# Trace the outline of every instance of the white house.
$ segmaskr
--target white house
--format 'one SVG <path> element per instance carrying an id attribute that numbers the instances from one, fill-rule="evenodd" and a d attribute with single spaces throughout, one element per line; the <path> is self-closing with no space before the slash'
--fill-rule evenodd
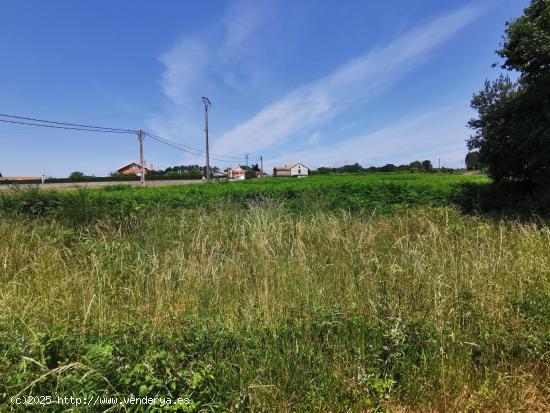
<path id="1" fill-rule="evenodd" d="M 309 176 L 309 168 L 304 165 L 300 163 L 293 163 L 291 164 L 279 167 L 275 167 L 273 171 L 273 175 L 279 177 L 290 177 Z"/>
<path id="2" fill-rule="evenodd" d="M 239 166 L 235 167 L 231 167 L 227 169 L 228 178 L 231 180 L 244 180 L 245 178 L 246 171 L 242 168 Z"/>

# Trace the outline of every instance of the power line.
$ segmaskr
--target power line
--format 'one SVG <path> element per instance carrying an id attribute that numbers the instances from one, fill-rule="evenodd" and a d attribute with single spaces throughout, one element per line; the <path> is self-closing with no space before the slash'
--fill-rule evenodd
<path id="1" fill-rule="evenodd" d="M 206 153 L 204 152 L 206 151 L 199 149 L 177 142 L 173 141 L 167 138 L 161 137 L 157 135 L 153 134 L 149 132 L 144 132 L 145 135 L 158 139 L 163 140 L 177 146 L 189 149 L 191 151 L 197 152 L 201 154 L 198 156 L 202 156 Z M 217 154 L 210 152 L 210 154 L 218 157 L 229 158 L 234 158 L 234 162 L 246 160 L 244 159 L 246 158 L 240 157 L 227 155 Z M 255 159 L 257 158 L 252 158 Z"/>
<path id="2" fill-rule="evenodd" d="M 204 151 L 199 150 L 170 140 L 144 131 L 144 135 L 148 136 L 158 141 L 167 145 L 188 153 L 198 156 L 204 156 Z M 216 160 L 221 162 L 234 163 L 246 160 L 243 158 L 229 159 L 224 159 L 215 157 L 211 157 L 211 159 Z M 216 155 L 219 156 L 224 156 L 222 155 Z M 231 158 L 231 156 L 227 157 Z"/>
<path id="3" fill-rule="evenodd" d="M 172 141 L 166 138 L 161 137 L 157 135 L 153 134 L 149 132 L 144 132 L 144 134 L 155 139 L 171 143 L 180 147 L 186 148 L 190 150 L 199 152 L 203 152 L 202 150 L 198 149 L 182 144 L 178 142 Z"/>
<path id="4" fill-rule="evenodd" d="M 49 125 L 44 124 L 27 122 L 7 120 L 5 119 L 0 119 L 0 122 L 33 126 L 59 129 L 70 130 L 74 130 L 95 132 L 110 133 L 124 134 L 131 133 L 137 133 L 136 131 L 128 130 L 120 130 L 100 129 L 84 128 L 67 126 Z"/>
<path id="5" fill-rule="evenodd" d="M 144 135 L 151 137 L 153 139 L 172 147 L 179 150 L 201 157 L 205 154 L 201 153 L 190 150 L 183 147 L 179 144 L 159 137 L 155 135 L 152 135 L 144 131 Z M 211 159 L 222 162 L 233 163 L 238 162 L 238 160 L 233 160 L 216 158 L 212 157 Z"/>
<path id="6" fill-rule="evenodd" d="M 199 156 L 201 156 L 204 154 L 200 153 L 194 152 L 179 145 L 179 144 L 166 140 L 155 135 L 152 135 L 147 132 L 144 132 L 144 135 L 152 138 L 153 139 L 172 147 L 183 151 L 189 153 Z"/>
<path id="7" fill-rule="evenodd" d="M 123 134 L 139 134 L 139 130 L 120 128 L 116 128 L 99 126 L 73 123 L 52 121 L 30 117 L 15 115 L 4 114 L 0 113 L 0 117 L 8 118 L 10 119 L 0 119 L 0 122 L 14 124 L 29 126 L 50 128 L 55 129 L 95 132 Z M 176 142 L 170 140 L 151 133 L 143 131 L 143 135 L 148 136 L 160 142 L 179 150 L 198 156 L 204 156 L 204 151 Z M 245 158 L 212 154 L 217 157 L 210 158 L 220 162 L 235 163 L 244 161 L 248 161 L 248 157 Z M 233 158 L 231 159 L 223 159 L 225 158 Z"/>
<path id="8" fill-rule="evenodd" d="M 117 128 L 98 126 L 82 124 L 62 122 L 45 120 L 36 118 L 5 114 L 0 113 L 0 116 L 9 118 L 29 121 L 36 122 L 58 125 L 70 126 L 74 127 L 112 131 L 129 132 L 138 133 L 137 130 L 121 128 Z"/>

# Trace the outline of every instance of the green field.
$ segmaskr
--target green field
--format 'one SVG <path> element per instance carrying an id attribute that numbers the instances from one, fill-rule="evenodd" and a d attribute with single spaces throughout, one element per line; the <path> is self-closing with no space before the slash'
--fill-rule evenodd
<path id="1" fill-rule="evenodd" d="M 0 209 L 7 211 L 16 211 L 35 216 L 61 216 L 77 222 L 95 219 L 106 216 L 122 216 L 156 207 L 203 208 L 246 207 L 266 201 L 273 203 L 282 203 L 287 210 L 305 212 L 316 209 L 331 210 L 344 209 L 354 211 L 365 210 L 381 212 L 393 212 L 413 206 L 425 205 L 438 206 L 448 205 L 460 192 L 463 185 L 482 184 L 490 182 L 485 176 L 468 176 L 456 174 L 382 173 L 345 174 L 313 176 L 303 179 L 279 178 L 233 182 L 224 182 L 205 185 L 188 185 L 140 188 L 120 185 L 88 190 L 70 191 L 45 190 L 0 192 Z"/>
<path id="2" fill-rule="evenodd" d="M 488 179 L 480 176 L 405 173 L 316 176 L 300 179 L 272 179 L 244 182 L 150 188 L 116 188 L 70 191 L 16 191 L 0 194 L 0 402 L 3 411 L 17 408 L 9 402 L 11 396 L 127 397 L 131 395 L 188 399 L 177 411 L 363 412 L 368 411 L 548 411 L 550 407 L 550 229 L 543 219 L 497 218 L 462 210 L 463 188 L 487 185 Z M 114 406 L 81 406 L 78 411 L 104 411 Z M 35 411 L 61 411 L 58 405 L 34 407 Z M 127 411 L 146 411 L 145 407 L 132 406 Z M 19 406 L 20 411 L 34 410 L 28 406 Z"/>

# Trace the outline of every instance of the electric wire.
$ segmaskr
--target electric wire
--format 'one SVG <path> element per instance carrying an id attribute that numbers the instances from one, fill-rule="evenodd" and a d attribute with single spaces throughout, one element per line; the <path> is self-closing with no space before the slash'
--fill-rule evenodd
<path id="1" fill-rule="evenodd" d="M 99 126 L 82 124 L 62 122 L 46 120 L 36 118 L 20 116 L 16 115 L 12 115 L 0 113 L 0 117 L 4 117 L 9 118 L 30 121 L 57 125 L 70 126 L 91 129 L 106 130 L 113 131 L 128 132 L 137 133 L 137 130 L 121 128 L 116 128 Z"/>
<path id="2" fill-rule="evenodd" d="M 179 150 L 198 156 L 204 156 L 204 153 L 200 153 L 195 150 L 191 150 L 186 146 L 169 140 L 165 138 L 162 138 L 156 135 L 151 134 L 147 132 L 144 132 L 144 135 Z M 214 157 L 210 157 L 210 159 L 221 162 L 232 163 L 242 162 L 246 160 L 244 158 L 238 159 L 225 159 Z"/>
<path id="3" fill-rule="evenodd" d="M 178 142 L 171 141 L 170 139 L 164 138 L 149 132 L 143 132 L 144 135 L 154 139 L 165 144 L 173 147 L 182 151 L 190 153 L 197 156 L 204 156 L 205 152 L 199 149 L 196 149 Z M 216 161 L 232 163 L 239 162 L 246 162 L 246 158 L 242 158 L 230 156 L 216 154 L 211 152 L 210 155 L 214 155 L 214 157 L 210 156 L 210 158 Z M 250 158 L 249 156 L 248 161 L 254 160 L 257 158 Z M 231 158 L 235 159 L 223 159 L 218 157 Z"/>
<path id="4" fill-rule="evenodd" d="M 0 116 L 9 119 L 0 119 L 0 122 L 12 124 L 67 130 L 108 133 L 125 134 L 138 134 L 139 130 L 120 128 L 115 128 L 91 125 L 74 123 L 53 121 L 24 116 L 4 114 L 0 112 Z M 155 140 L 179 150 L 198 156 L 205 156 L 205 151 L 191 147 L 145 131 L 143 131 L 143 135 L 150 137 Z M 255 157 L 236 157 L 210 153 L 211 159 L 216 161 L 230 163 L 250 162 L 258 159 Z"/>
<path id="5" fill-rule="evenodd" d="M 199 152 L 201 155 L 205 155 L 205 151 L 200 149 L 194 148 L 184 144 L 170 140 L 171 139 L 164 138 L 149 132 L 144 131 L 144 135 L 146 135 L 156 139 L 171 143 L 171 144 L 188 149 L 195 152 Z M 246 161 L 246 157 L 242 157 L 226 155 L 222 155 L 210 152 L 209 153 L 210 155 L 214 155 L 216 157 L 228 158 L 232 158 L 235 162 L 240 161 Z M 255 160 L 255 157 L 249 157 L 249 160 Z"/>
<path id="6" fill-rule="evenodd" d="M 8 120 L 4 119 L 0 119 L 0 122 L 14 124 L 28 125 L 30 126 L 52 128 L 57 129 L 72 130 L 85 131 L 107 133 L 126 134 L 130 133 L 135 134 L 136 132 L 128 130 L 111 130 L 95 129 L 79 127 L 66 126 L 52 125 L 48 125 L 37 123 L 18 121 Z"/>

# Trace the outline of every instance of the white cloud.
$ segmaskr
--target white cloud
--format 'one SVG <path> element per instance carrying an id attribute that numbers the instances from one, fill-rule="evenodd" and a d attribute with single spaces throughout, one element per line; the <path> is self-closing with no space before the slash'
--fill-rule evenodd
<path id="1" fill-rule="evenodd" d="M 212 30 L 182 38 L 171 48 L 158 57 L 164 68 L 160 84 L 162 92 L 167 99 L 164 109 L 149 119 L 149 127 L 156 134 L 196 147 L 202 148 L 203 117 L 200 97 L 212 87 L 213 79 L 222 79 L 225 84 L 235 89 L 239 88 L 239 82 L 253 77 L 234 62 L 250 51 L 256 33 L 269 17 L 271 10 L 271 2 L 264 0 L 255 1 L 249 0 L 242 0 L 230 4 Z M 196 158 L 189 154 L 185 159 L 192 160 Z M 251 76 L 242 76 L 242 72 Z"/>
<path id="2" fill-rule="evenodd" d="M 187 38 L 180 41 L 171 49 L 158 58 L 164 64 L 165 68 L 161 81 L 162 90 L 166 97 L 170 99 L 175 104 L 181 104 L 187 101 L 197 83 L 202 77 L 209 58 L 207 51 L 202 43 L 192 38 Z"/>
<path id="3" fill-rule="evenodd" d="M 196 93 L 200 86 L 208 81 L 206 74 L 215 71 L 217 75 L 224 77 L 225 73 L 234 69 L 226 61 L 239 58 L 250 49 L 250 45 L 255 36 L 256 32 L 266 21 L 269 15 L 270 5 L 269 1 L 259 1 L 243 0 L 231 4 L 222 17 L 223 32 L 221 33 L 222 41 L 217 38 L 216 34 L 208 36 L 194 36 L 183 38 L 170 49 L 159 57 L 159 61 L 165 66 L 161 81 L 162 92 L 174 105 L 181 105 L 196 97 Z"/>
<path id="4" fill-rule="evenodd" d="M 417 29 L 403 35 L 384 47 L 376 49 L 345 64 L 324 78 L 296 89 L 280 100 L 266 107 L 256 115 L 223 135 L 213 144 L 213 152 L 226 153 L 255 152 L 283 142 L 295 133 L 331 119 L 344 111 L 360 99 L 365 100 L 384 90 L 405 73 L 418 65 L 437 47 L 482 14 L 483 8 L 472 5 L 441 17 Z"/>
<path id="5" fill-rule="evenodd" d="M 442 159 L 444 165 L 456 167 L 460 166 L 466 152 L 465 140 L 470 133 L 465 124 L 472 114 L 472 110 L 468 107 L 454 105 L 435 111 L 428 112 L 418 115 L 413 118 L 404 119 L 374 132 L 349 138 L 337 144 L 321 149 L 312 149 L 282 154 L 276 158 L 265 160 L 266 168 L 293 162 L 302 162 L 312 168 L 323 166 L 338 166 L 358 162 L 364 166 L 375 165 L 382 165 L 388 163 L 409 163 L 414 160 L 430 159 L 436 166 L 438 157 Z"/>

